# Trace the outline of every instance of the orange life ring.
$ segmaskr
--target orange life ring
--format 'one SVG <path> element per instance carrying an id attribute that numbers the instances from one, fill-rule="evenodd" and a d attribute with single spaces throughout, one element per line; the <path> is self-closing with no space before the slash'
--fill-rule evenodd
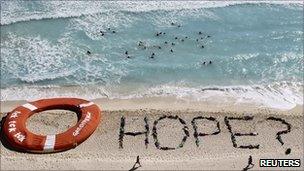
<path id="1" fill-rule="evenodd" d="M 38 153 L 57 152 L 67 150 L 75 147 L 84 141 L 94 132 L 98 125 L 100 121 L 101 116 L 101 112 L 98 106 L 92 102 L 81 99 L 73 98 L 55 98 L 51 99 L 44 99 L 32 102 L 30 102 L 18 107 L 8 114 L 5 120 L 2 128 L 5 136 L 10 146 L 19 150 L 24 151 Z M 31 132 L 26 128 L 26 121 L 29 117 L 35 113 L 47 110 L 52 110 L 57 109 L 69 110 L 77 113 L 78 117 L 78 123 L 74 126 L 69 129 L 65 132 L 59 134 L 53 135 L 38 135 Z"/>

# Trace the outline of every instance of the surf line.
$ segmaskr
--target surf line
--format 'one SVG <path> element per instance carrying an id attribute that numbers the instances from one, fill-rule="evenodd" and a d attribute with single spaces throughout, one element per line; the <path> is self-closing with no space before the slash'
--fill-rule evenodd
<path id="1" fill-rule="evenodd" d="M 199 116 L 192 118 L 191 124 L 194 134 L 191 136 L 189 132 L 189 128 L 187 122 L 179 116 L 175 115 L 163 115 L 156 119 L 153 123 L 152 127 L 152 131 L 150 130 L 149 119 L 146 115 L 144 118 L 144 124 L 141 129 L 137 131 L 133 130 L 125 130 L 126 122 L 126 117 L 122 116 L 120 120 L 120 124 L 118 140 L 119 148 L 122 149 L 124 148 L 124 139 L 128 136 L 127 138 L 132 137 L 138 137 L 136 136 L 144 137 L 144 144 L 147 149 L 149 144 L 150 144 L 149 137 L 151 135 L 153 139 L 155 147 L 160 150 L 175 150 L 183 147 L 188 139 L 193 136 L 195 143 L 197 147 L 201 146 L 201 138 L 208 136 L 214 136 L 220 134 L 222 130 L 221 129 L 219 120 L 214 117 Z M 224 117 L 224 122 L 230 134 L 230 139 L 234 148 L 249 149 L 259 149 L 261 145 L 257 144 L 250 144 L 244 145 L 237 143 L 237 137 L 250 136 L 256 136 L 259 134 L 256 132 L 238 132 L 234 131 L 237 126 L 237 122 L 241 122 L 247 124 L 251 124 L 247 122 L 254 121 L 254 116 L 230 117 Z M 158 125 L 162 122 L 166 123 L 170 122 L 174 122 L 180 125 L 180 129 L 182 137 L 180 143 L 174 147 L 164 146 L 162 142 L 159 139 L 159 133 L 165 134 L 158 130 Z M 198 125 L 207 124 L 212 125 L 213 131 L 204 132 L 199 130 Z M 282 126 L 288 125 L 288 129 L 290 133 L 291 128 L 291 124 L 285 120 L 281 118 L 277 118 L 273 121 L 279 120 L 282 121 Z M 269 122 L 269 118 L 263 119 Z M 140 128 L 140 124 L 136 126 Z M 278 136 L 273 138 L 278 138 Z M 287 132 L 283 134 L 287 134 Z"/>

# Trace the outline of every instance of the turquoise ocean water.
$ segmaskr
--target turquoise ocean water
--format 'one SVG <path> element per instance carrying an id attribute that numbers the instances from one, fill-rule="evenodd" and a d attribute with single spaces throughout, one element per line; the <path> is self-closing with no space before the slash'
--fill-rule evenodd
<path id="1" fill-rule="evenodd" d="M 237 102 L 255 102 L 265 106 L 286 109 L 292 108 L 297 104 L 303 104 L 303 2 L 279 2 L 269 3 L 254 2 L 250 3 L 242 2 L 203 2 L 195 1 L 191 2 L 171 1 L 166 2 L 154 1 L 145 2 L 73 1 L 12 1 L 1 1 L 1 100 L 31 100 L 39 98 L 62 96 L 72 96 L 92 99 L 97 98 L 124 98 L 166 96 L 173 96 L 195 100 L 208 100 L 214 97 L 235 98 Z M 144 46 L 138 46 L 140 40 Z M 161 32 L 166 34 L 155 35 Z M 155 56 L 151 58 L 153 52 Z"/>

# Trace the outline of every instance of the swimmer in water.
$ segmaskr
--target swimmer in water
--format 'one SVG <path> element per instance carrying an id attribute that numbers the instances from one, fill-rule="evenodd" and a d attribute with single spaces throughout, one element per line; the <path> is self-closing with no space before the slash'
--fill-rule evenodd
<path id="1" fill-rule="evenodd" d="M 179 25 L 176 27 L 181 27 L 181 25 Z"/>
<path id="2" fill-rule="evenodd" d="M 173 22 L 171 22 L 172 27 L 174 25 L 176 24 Z"/>
<path id="3" fill-rule="evenodd" d="M 152 53 L 151 57 L 149 58 L 154 58 L 155 54 L 156 53 Z"/>
<path id="4" fill-rule="evenodd" d="M 206 37 L 210 38 L 212 36 L 209 35 Z"/>
<path id="5" fill-rule="evenodd" d="M 200 35 L 203 33 L 200 31 L 197 33 Z"/>
<path id="6" fill-rule="evenodd" d="M 202 45 L 201 48 L 204 48 L 204 45 Z"/>
<path id="7" fill-rule="evenodd" d="M 175 46 L 174 45 L 176 44 L 172 42 L 171 45 Z"/>
<path id="8" fill-rule="evenodd" d="M 184 39 L 181 39 L 182 42 L 184 42 Z"/>
<path id="9" fill-rule="evenodd" d="M 125 51 L 125 55 L 128 55 L 128 51 Z"/>
<path id="10" fill-rule="evenodd" d="M 112 33 L 116 33 L 116 31 L 112 31 Z"/>
<path id="11" fill-rule="evenodd" d="M 109 27 L 107 30 L 111 30 Z"/>
<path id="12" fill-rule="evenodd" d="M 209 61 L 209 64 L 212 64 L 212 61 Z"/>
<path id="13" fill-rule="evenodd" d="M 175 39 L 178 39 L 178 37 L 175 37 Z"/>
<path id="14" fill-rule="evenodd" d="M 87 51 L 87 54 L 90 55 L 92 53 L 89 51 Z"/>
<path id="15" fill-rule="evenodd" d="M 143 42 L 141 41 L 139 41 L 138 46 L 143 46 Z"/>
<path id="16" fill-rule="evenodd" d="M 207 62 L 203 62 L 203 65 L 207 64 L 205 63 Z"/>
<path id="17" fill-rule="evenodd" d="M 200 39 L 196 39 L 197 43 L 199 40 Z"/>
<path id="18" fill-rule="evenodd" d="M 169 51 L 173 53 L 173 50 L 172 49 Z"/>
<path id="19" fill-rule="evenodd" d="M 168 42 L 166 41 L 163 43 L 168 44 Z"/>

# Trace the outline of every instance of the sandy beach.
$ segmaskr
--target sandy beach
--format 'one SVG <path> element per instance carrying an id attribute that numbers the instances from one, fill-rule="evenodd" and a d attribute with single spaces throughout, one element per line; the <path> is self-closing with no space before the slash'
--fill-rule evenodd
<path id="1" fill-rule="evenodd" d="M 75 148 L 61 153 L 45 154 L 31 154 L 12 151 L 6 148 L 1 143 L 1 170 L 41 170 L 45 169 L 58 170 L 130 170 L 139 156 L 141 166 L 137 170 L 221 170 L 225 169 L 234 170 L 241 170 L 247 166 L 249 156 L 252 156 L 253 170 L 264 170 L 259 165 L 259 160 L 264 158 L 268 159 L 272 158 L 281 159 L 291 158 L 303 160 L 303 119 L 301 105 L 290 111 L 277 111 L 269 109 L 260 109 L 248 106 L 234 105 L 234 107 L 216 106 L 206 104 L 187 104 L 177 100 L 169 102 L 165 99 L 151 98 L 153 99 L 112 100 L 100 99 L 94 101 L 103 109 L 102 122 L 90 138 Z M 74 113 L 60 110 L 40 113 L 32 116 L 27 123 L 28 129 L 37 134 L 53 134 L 62 132 L 77 122 L 77 118 Z M 231 138 L 231 133 L 226 122 L 228 118 L 232 133 L 255 133 L 256 136 L 236 136 L 236 146 L 253 146 L 258 148 L 235 148 Z M 282 135 L 283 146 L 276 138 L 277 132 L 284 130 L 288 127 L 278 121 L 268 119 L 271 118 L 281 118 L 291 125 L 291 132 Z M 1 102 L 1 113 L 6 112 L 23 103 L 23 101 L 16 102 Z M 140 132 L 143 134 L 132 136 L 126 132 Z M 303 164 L 300 168 L 283 168 L 298 170 L 303 168 Z M 287 149 L 291 149 L 290 154 L 286 154 Z M 122 130 L 121 122 L 126 123 Z M 162 99 L 167 101 L 167 103 L 161 103 Z M 199 134 L 204 136 L 195 136 L 195 132 Z M 243 120 L 238 120 L 234 118 L 243 118 Z M 207 118 L 213 117 L 213 121 Z"/>

